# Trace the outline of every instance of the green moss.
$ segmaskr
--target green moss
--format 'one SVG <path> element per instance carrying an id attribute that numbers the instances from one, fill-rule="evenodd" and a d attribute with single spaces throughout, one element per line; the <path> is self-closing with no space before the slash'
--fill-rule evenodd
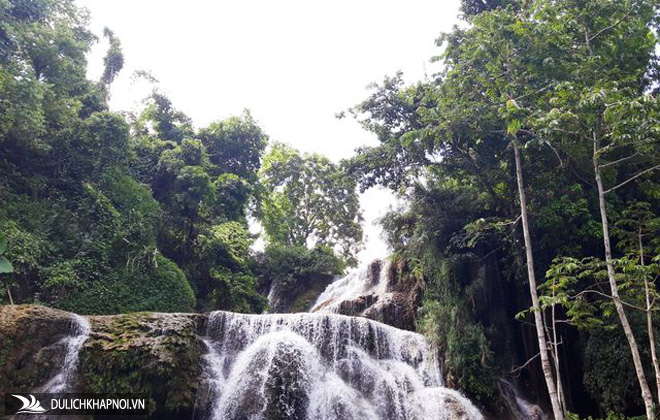
<path id="1" fill-rule="evenodd" d="M 66 301 L 61 304 L 62 309 L 85 314 L 100 314 L 127 313 L 139 311 L 178 312 L 193 312 L 195 304 L 194 293 L 185 275 L 175 263 L 158 253 L 154 253 L 149 262 L 145 263 L 143 267 L 132 269 L 123 268 L 102 281 L 94 281 L 71 293 Z"/>
<path id="2" fill-rule="evenodd" d="M 61 362 L 63 355 L 60 348 L 57 344 L 60 339 L 67 334 L 71 319 L 68 313 L 34 305 L 0 306 L 0 391 L 29 392 L 42 385 L 52 376 L 53 368 Z"/>
<path id="3" fill-rule="evenodd" d="M 294 300 L 290 307 L 290 312 L 295 313 L 308 311 L 311 306 L 326 288 L 328 284 L 332 281 L 332 276 L 320 276 L 319 274 L 318 278 L 313 281 L 308 282 L 309 287 Z"/>
<path id="4" fill-rule="evenodd" d="M 202 355 L 205 351 L 203 344 L 196 334 L 197 325 L 202 316 L 190 314 L 168 314 L 137 313 L 115 316 L 90 318 L 93 332 L 83 348 L 80 356 L 82 383 L 85 390 L 93 393 L 119 392 L 146 393 L 150 395 L 153 403 L 152 410 L 164 416 L 189 415 L 193 411 L 199 376 L 202 372 Z"/>

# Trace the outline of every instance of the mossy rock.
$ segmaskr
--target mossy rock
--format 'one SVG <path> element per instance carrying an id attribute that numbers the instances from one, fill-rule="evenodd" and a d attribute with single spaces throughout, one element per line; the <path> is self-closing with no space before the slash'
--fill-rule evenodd
<path id="1" fill-rule="evenodd" d="M 317 299 L 334 279 L 333 275 L 319 274 L 314 276 L 310 276 L 310 279 L 308 288 L 297 294 L 290 306 L 288 312 L 294 313 L 303 312 L 307 312 Z"/>
<path id="2" fill-rule="evenodd" d="M 274 303 L 268 312 L 275 313 L 290 313 L 307 312 L 310 307 L 334 279 L 334 275 L 321 273 L 307 273 L 295 276 L 287 282 L 278 284 L 275 289 L 275 294 L 273 300 Z"/>
<path id="3" fill-rule="evenodd" d="M 86 392 L 101 393 L 109 392 L 126 393 L 148 393 L 151 398 L 151 409 L 158 418 L 191 418 L 193 413 L 199 378 L 202 373 L 202 355 L 205 351 L 204 345 L 197 333 L 203 328 L 204 316 L 195 314 L 134 313 L 122 315 L 89 317 L 93 331 L 82 349 L 80 356 L 80 368 L 82 385 Z"/>
<path id="4" fill-rule="evenodd" d="M 62 363 L 65 353 L 65 349 L 60 340 L 68 335 L 72 320 L 70 313 L 41 306 L 29 305 L 7 305 L 0 307 L 0 394 L 4 395 L 8 392 L 30 392 L 43 385 L 55 374 L 55 368 Z M 4 400 L 0 400 L 0 404 L 4 404 Z"/>

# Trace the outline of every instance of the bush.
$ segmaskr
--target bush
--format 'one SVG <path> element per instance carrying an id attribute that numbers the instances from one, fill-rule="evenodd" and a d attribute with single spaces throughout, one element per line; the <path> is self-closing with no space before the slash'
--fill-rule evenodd
<path id="1" fill-rule="evenodd" d="M 195 305 L 195 299 L 193 291 L 184 274 L 174 262 L 153 251 L 154 255 L 149 265 L 133 269 L 127 268 L 111 273 L 107 279 L 87 283 L 79 289 L 74 291 L 58 305 L 63 309 L 82 314 L 110 314 L 143 311 L 168 312 L 193 312 Z"/>
<path id="2" fill-rule="evenodd" d="M 259 288 L 264 294 L 273 287 L 276 292 L 273 297 L 271 310 L 275 312 L 305 311 L 332 279 L 334 275 L 341 274 L 345 267 L 343 260 L 335 255 L 331 248 L 324 246 L 318 246 L 310 250 L 301 246 L 290 246 L 272 245 L 266 248 L 265 252 L 257 257 L 252 268 L 259 280 Z"/>

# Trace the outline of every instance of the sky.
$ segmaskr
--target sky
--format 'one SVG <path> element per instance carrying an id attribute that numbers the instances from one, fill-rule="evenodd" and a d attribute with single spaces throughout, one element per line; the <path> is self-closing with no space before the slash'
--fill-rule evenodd
<path id="1" fill-rule="evenodd" d="M 295 0 L 188 1 L 153 0 L 77 0 L 91 12 L 91 28 L 100 38 L 104 26 L 109 27 L 121 40 L 125 63 L 121 74 L 112 86 L 110 108 L 117 111 L 135 109 L 152 88 L 137 82 L 130 76 L 137 70 L 148 70 L 159 82 L 158 88 L 166 93 L 176 107 L 191 117 L 197 128 L 248 110 L 272 140 L 284 142 L 302 151 L 320 153 L 335 161 L 352 156 L 356 147 L 377 144 L 375 136 L 367 132 L 352 118 L 337 119 L 335 115 L 365 99 L 369 95 L 368 85 L 400 70 L 409 84 L 424 79 L 439 70 L 437 63 L 430 63 L 430 58 L 440 53 L 434 39 L 457 23 L 459 0 L 410 0 L 406 1 L 370 0 L 301 1 Z M 373 223 L 397 203 L 392 194 L 382 189 L 372 188 L 361 196 L 365 222 L 365 250 L 359 255 L 362 261 L 386 256 L 387 250 L 379 227 Z M 102 71 L 102 58 L 107 47 L 107 42 L 99 42 L 90 53 L 89 77 L 98 79 Z"/>

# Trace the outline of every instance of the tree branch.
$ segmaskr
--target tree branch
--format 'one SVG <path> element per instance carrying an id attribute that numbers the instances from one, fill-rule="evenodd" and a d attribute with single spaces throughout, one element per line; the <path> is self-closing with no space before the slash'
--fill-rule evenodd
<path id="1" fill-rule="evenodd" d="M 515 373 L 523 369 L 528 365 L 534 360 L 541 355 L 538 353 L 532 357 L 522 365 L 518 367 L 513 367 L 511 371 L 511 373 Z"/>
<path id="2" fill-rule="evenodd" d="M 614 297 L 605 293 L 600 292 L 600 291 L 593 290 L 589 289 L 591 290 L 584 290 L 575 295 L 574 297 L 578 297 L 586 293 L 594 293 L 601 296 L 605 297 L 611 300 L 614 300 Z M 624 305 L 625 305 L 633 309 L 635 309 L 643 312 L 647 312 L 647 309 L 626 302 L 619 298 L 618 300 Z"/>
<path id="3" fill-rule="evenodd" d="M 615 186 L 603 192 L 606 194 L 614 190 L 615 190 L 624 185 L 641 176 L 646 173 L 656 169 L 660 167 L 660 165 L 656 165 L 641 172 L 635 175 Z"/>
<path id="4" fill-rule="evenodd" d="M 640 153 L 638 152 L 634 153 L 634 154 L 627 157 L 622 158 L 615 161 L 600 165 L 601 168 L 605 168 L 609 166 L 617 164 L 621 162 L 632 158 L 638 155 Z"/>
<path id="5" fill-rule="evenodd" d="M 634 3 L 633 6 L 629 9 L 627 13 L 614 23 L 604 28 L 592 36 L 588 38 L 588 42 L 592 41 L 593 40 L 607 31 L 613 29 L 621 23 L 631 14 L 634 9 Z"/>

